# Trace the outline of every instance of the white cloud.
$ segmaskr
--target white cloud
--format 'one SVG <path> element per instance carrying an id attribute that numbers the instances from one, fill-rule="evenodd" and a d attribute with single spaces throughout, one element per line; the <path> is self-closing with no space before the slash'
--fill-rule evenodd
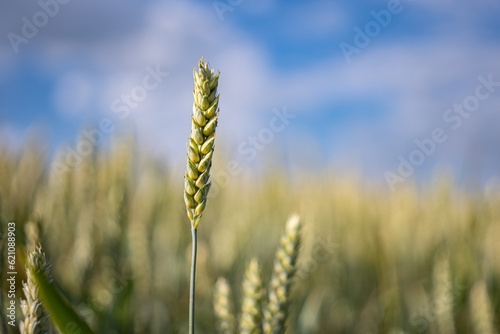
<path id="1" fill-rule="evenodd" d="M 100 117 L 115 116 L 110 109 L 111 102 L 137 85 L 145 74 L 145 67 L 159 65 L 171 74 L 131 113 L 129 121 L 134 122 L 140 137 L 150 144 L 184 158 L 184 144 L 189 128 L 189 115 L 191 108 L 192 69 L 203 54 L 215 68 L 221 70 L 221 119 L 218 132 L 230 142 L 238 142 L 266 125 L 272 109 L 285 106 L 302 117 L 320 117 L 325 111 L 318 108 L 345 99 L 362 99 L 378 97 L 389 107 L 376 122 L 362 119 L 353 120 L 342 134 L 336 134 L 344 139 L 344 150 L 383 166 L 391 166 L 393 157 L 411 147 L 413 140 L 439 124 L 444 110 L 467 95 L 475 87 L 476 77 L 499 68 L 499 47 L 482 43 L 474 38 L 474 32 L 458 36 L 451 33 L 465 10 L 458 10 L 449 27 L 430 37 L 405 41 L 375 40 L 349 64 L 342 58 L 334 58 L 290 71 L 274 70 L 267 50 L 232 20 L 220 21 L 212 6 L 189 2 L 161 3 L 154 2 L 138 13 L 137 23 L 123 35 L 119 35 L 120 27 L 129 24 L 128 18 L 132 10 L 125 3 L 119 8 L 128 14 L 113 21 L 113 33 L 96 39 L 82 37 L 74 40 L 56 35 L 40 44 L 40 62 L 60 76 L 54 95 L 57 108 L 68 115 L 88 111 L 96 106 Z M 291 10 L 291 22 L 303 27 L 295 31 L 289 26 L 290 34 L 330 34 L 340 25 L 350 24 L 341 7 L 330 7 L 323 3 L 319 8 L 312 4 Z M 469 123 L 460 135 L 472 137 L 472 132 L 480 133 L 487 123 L 498 118 L 491 113 L 497 102 L 493 99 L 484 105 L 485 112 Z M 276 8 L 243 3 L 234 10 L 251 10 L 263 14 L 272 12 Z M 460 140 L 448 141 L 446 151 L 462 150 Z M 430 10 L 441 12 L 449 11 L 451 4 L 436 6 L 426 3 Z M 66 73 L 60 65 L 77 68 Z M 93 69 L 84 72 L 81 64 Z M 296 131 L 306 131 L 296 123 Z M 314 21 L 316 13 L 323 13 L 318 20 Z M 71 21 L 69 15 L 62 21 Z M 301 134 L 305 139 L 311 134 Z"/>

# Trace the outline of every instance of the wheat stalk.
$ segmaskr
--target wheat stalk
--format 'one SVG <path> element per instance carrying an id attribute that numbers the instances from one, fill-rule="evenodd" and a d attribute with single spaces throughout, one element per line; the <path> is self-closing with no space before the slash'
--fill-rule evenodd
<path id="1" fill-rule="evenodd" d="M 192 256 L 190 280 L 189 333 L 193 334 L 195 317 L 194 309 L 197 243 L 197 228 L 206 205 L 207 197 L 211 183 L 208 182 L 210 175 L 215 138 L 215 130 L 217 125 L 219 96 L 217 92 L 219 73 L 215 74 L 213 69 L 210 68 L 207 62 L 200 59 L 197 72 L 195 68 L 193 74 L 195 83 L 191 133 L 187 147 L 187 169 L 185 175 L 184 200 L 186 205 L 188 218 L 190 219 L 192 236 Z"/>
<path id="2" fill-rule="evenodd" d="M 258 262 L 254 257 L 250 262 L 247 268 L 242 286 L 243 288 L 242 312 L 240 320 L 240 334 L 258 334 L 262 333 L 262 304 L 263 294 L 262 281 Z"/>
<path id="3" fill-rule="evenodd" d="M 281 238 L 275 257 L 274 266 L 269 289 L 267 308 L 264 313 L 264 320 L 263 327 L 264 333 L 271 333 L 275 334 L 284 332 L 285 328 L 285 324 L 288 314 L 288 309 L 291 285 L 294 274 L 296 270 L 296 263 L 299 251 L 300 243 L 300 228 L 301 230 L 300 220 L 298 215 L 292 215 L 287 222 L 284 234 Z"/>
<path id="4" fill-rule="evenodd" d="M 215 288 L 214 299 L 214 309 L 217 320 L 218 333 L 225 334 L 230 334 L 234 333 L 234 324 L 235 322 L 233 314 L 232 315 L 233 306 L 231 302 L 231 291 L 230 287 L 225 279 L 221 277 L 217 280 Z"/>
<path id="5" fill-rule="evenodd" d="M 26 271 L 27 275 L 27 282 L 23 284 L 23 289 L 26 299 L 21 300 L 21 308 L 25 318 L 20 324 L 20 332 L 23 334 L 47 334 L 49 331 L 48 321 L 49 317 L 43 307 L 38 295 L 38 287 L 36 283 L 34 275 L 35 271 L 40 272 L 50 279 L 51 275 L 51 263 L 47 261 L 40 245 L 39 245 L 28 255 Z"/>

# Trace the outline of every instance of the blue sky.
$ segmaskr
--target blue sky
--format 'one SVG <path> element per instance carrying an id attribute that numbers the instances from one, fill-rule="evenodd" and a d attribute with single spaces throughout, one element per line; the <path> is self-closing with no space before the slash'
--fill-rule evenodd
<path id="1" fill-rule="evenodd" d="M 473 95 L 481 77 L 500 82 L 500 2 L 491 0 L 469 1 L 442 0 L 349 2 L 345 1 L 187 1 L 179 2 L 149 1 L 45 0 L 25 2 L 6 0 L 0 6 L 0 130 L 4 139 L 17 146 L 28 137 L 35 124 L 44 128 L 45 138 L 53 148 L 75 143 L 81 127 L 96 128 L 102 119 L 112 119 L 117 134 L 134 128 L 141 143 L 176 164 L 184 165 L 184 147 L 190 126 L 192 70 L 201 56 L 206 57 L 213 67 L 220 70 L 221 114 L 218 131 L 221 144 L 230 159 L 251 165 L 279 150 L 292 169 L 330 167 L 351 169 L 354 165 L 372 179 L 384 182 L 387 170 L 396 174 L 402 157 L 408 160 L 418 146 L 414 143 L 432 137 L 433 129 L 442 128 L 446 137 L 415 169 L 413 176 L 425 178 L 437 166 L 450 165 L 460 178 L 473 177 L 485 179 L 500 175 L 499 132 L 500 87 L 496 88 L 454 129 L 442 118 L 447 109 Z M 259 151 L 255 161 L 247 161 L 237 148 L 268 127 L 276 109 L 296 116 Z M 168 73 L 123 120 L 113 111 L 112 102 L 131 92 L 149 73 L 148 68 Z M 343 42 L 356 48 L 356 31 L 375 25 L 368 45 L 346 59 L 341 47 Z M 23 37 L 23 17 L 30 22 L 41 20 L 36 35 L 13 47 L 12 34 Z M 376 21 L 372 13 L 390 13 L 388 8 L 398 8 L 384 27 Z M 44 23 L 43 6 L 53 11 Z"/>

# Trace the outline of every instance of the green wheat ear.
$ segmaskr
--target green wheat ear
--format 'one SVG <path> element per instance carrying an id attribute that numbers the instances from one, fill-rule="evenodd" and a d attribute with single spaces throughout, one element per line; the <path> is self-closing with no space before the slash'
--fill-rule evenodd
<path id="1" fill-rule="evenodd" d="M 23 334 L 34 334 L 36 333 L 45 334 L 49 333 L 49 318 L 46 312 L 43 308 L 38 293 L 38 287 L 35 278 L 33 268 L 39 268 L 40 271 L 44 273 L 49 280 L 51 280 L 51 263 L 47 261 L 45 255 L 42 251 L 40 246 L 37 246 L 33 252 L 28 255 L 28 264 L 26 272 L 27 276 L 27 282 L 23 283 L 23 291 L 26 299 L 21 300 L 21 308 L 25 317 L 20 324 L 20 332 Z"/>
<path id="2" fill-rule="evenodd" d="M 81 334 L 91 334 L 93 333 L 89 326 L 73 308 L 54 284 L 50 271 L 51 266 L 46 257 L 40 245 L 28 254 L 27 267 L 28 283 L 25 292 L 27 301 L 22 304 L 23 312 L 28 315 L 21 326 L 27 333 L 36 327 L 42 329 L 46 328 L 46 324 L 40 324 L 41 321 L 46 319 L 40 307 L 40 301 L 52 321 L 61 333 L 66 334 L 80 333 Z M 38 302 L 34 304 L 34 296 Z"/>
<path id="3" fill-rule="evenodd" d="M 233 306 L 231 300 L 232 299 L 230 286 L 225 279 L 221 277 L 217 280 L 215 288 L 214 299 L 214 309 L 217 321 L 218 333 L 223 334 L 230 334 L 234 333 L 234 327 L 235 320 L 232 312 Z"/>
<path id="4" fill-rule="evenodd" d="M 250 262 L 247 268 L 242 286 L 243 290 L 242 312 L 240 320 L 240 334 L 258 334 L 262 333 L 262 302 L 264 293 L 262 286 L 262 279 L 258 262 L 254 257 Z"/>
<path id="5" fill-rule="evenodd" d="M 267 308 L 264 312 L 264 318 L 263 329 L 264 333 L 284 333 L 285 329 L 285 324 L 288 314 L 288 307 L 290 303 L 290 291 L 293 277 L 296 270 L 296 263 L 299 251 L 300 243 L 300 233 L 301 227 L 300 220 L 298 215 L 292 215 L 287 222 L 285 232 L 282 236 L 275 257 L 273 272 L 270 283 Z"/>
<path id="6" fill-rule="evenodd" d="M 215 131 L 217 125 L 219 96 L 217 92 L 219 73 L 215 74 L 206 61 L 200 60 L 198 70 L 194 70 L 195 89 L 193 91 L 194 97 L 191 134 L 187 146 L 187 168 L 185 176 L 184 199 L 187 209 L 187 213 L 193 229 L 197 228 L 206 205 L 207 196 L 211 185 L 208 181 L 210 176 L 210 171 L 214 149 Z"/>

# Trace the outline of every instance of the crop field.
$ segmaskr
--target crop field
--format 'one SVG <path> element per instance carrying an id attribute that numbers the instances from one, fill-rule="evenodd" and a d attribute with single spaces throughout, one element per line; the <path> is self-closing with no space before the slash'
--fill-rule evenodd
<path id="1" fill-rule="evenodd" d="M 492 181 L 480 190 L 468 191 L 455 185 L 450 175 L 439 173 L 425 185 L 408 183 L 394 192 L 372 186 L 356 175 L 341 174 L 329 169 L 292 175 L 275 163 L 260 173 L 243 172 L 233 176 L 224 186 L 213 185 L 198 233 L 198 257 L 196 279 L 196 329 L 198 333 L 217 333 L 214 308 L 214 289 L 219 278 L 224 277 L 229 285 L 228 298 L 235 323 L 239 323 L 242 300 L 242 282 L 249 262 L 256 257 L 262 270 L 263 287 L 268 287 L 276 250 L 287 220 L 293 214 L 299 214 L 302 227 L 302 240 L 292 287 L 286 333 L 425 333 L 448 334 L 452 333 L 499 334 L 500 327 L 500 187 Z M 19 301 L 24 296 L 22 283 L 27 281 L 25 266 L 27 255 L 39 242 L 52 266 L 53 283 L 96 333 L 186 333 L 188 329 L 189 273 L 191 254 L 190 227 L 183 198 L 184 171 L 173 168 L 139 148 L 132 140 L 117 137 L 109 148 L 97 150 L 83 159 L 77 166 L 55 173 L 40 144 L 27 144 L 19 151 L 0 145 L 0 213 L 3 247 L 1 279 L 4 329 L 7 318 L 7 227 L 9 222 L 16 223 L 16 327 L 6 326 L 9 333 L 17 333 L 23 316 Z M 227 164 L 218 151 L 214 158 L 212 173 L 216 173 Z"/>

